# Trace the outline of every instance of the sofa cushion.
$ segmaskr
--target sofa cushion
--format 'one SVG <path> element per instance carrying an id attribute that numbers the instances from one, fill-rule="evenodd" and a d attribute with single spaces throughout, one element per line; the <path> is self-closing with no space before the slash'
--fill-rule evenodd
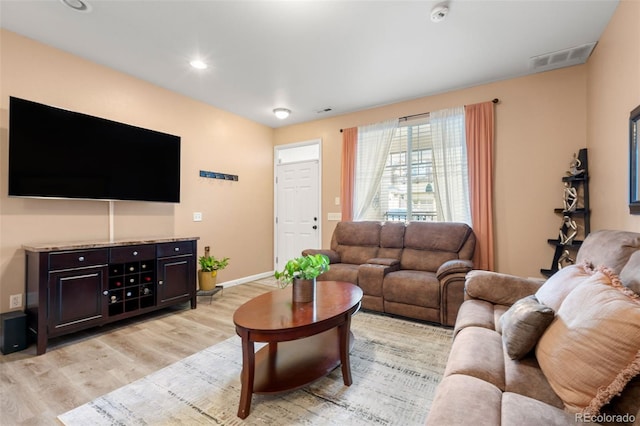
<path id="1" fill-rule="evenodd" d="M 502 415 L 500 424 L 504 425 L 523 426 L 537 426 L 541 425 L 550 426 L 563 426 L 584 423 L 576 420 L 576 415 L 566 412 L 559 408 L 552 407 L 536 399 L 514 393 L 505 392 L 502 397 Z"/>
<path id="2" fill-rule="evenodd" d="M 404 244 L 404 240 L 405 228 L 406 226 L 404 222 L 386 222 L 382 224 L 380 231 L 380 244 L 379 244 L 381 248 L 403 248 Z"/>
<path id="3" fill-rule="evenodd" d="M 468 327 L 458 332 L 452 345 L 444 375 L 461 374 L 475 377 L 492 384 L 501 390 L 505 390 L 505 372 L 504 365 L 505 361 L 501 336 L 496 332 L 482 327 Z"/>
<path id="4" fill-rule="evenodd" d="M 358 222 L 340 222 L 337 224 L 333 234 L 334 244 L 353 246 L 379 246 L 380 238 L 380 230 L 381 226 L 380 222 L 368 221 L 362 221 Z"/>
<path id="5" fill-rule="evenodd" d="M 337 264 L 331 264 L 330 269 L 319 276 L 317 280 L 332 281 L 343 281 L 358 284 L 358 271 L 359 265 L 339 263 Z"/>
<path id="6" fill-rule="evenodd" d="M 407 269 L 434 272 L 444 263 L 450 260 L 459 259 L 459 252 L 473 231 L 465 224 L 460 223 L 426 222 L 410 222 L 406 227 L 404 239 L 404 248 L 401 259 L 401 269 Z"/>
<path id="7" fill-rule="evenodd" d="M 388 273 L 385 278 L 383 284 L 383 296 L 386 301 L 426 307 L 439 308 L 440 304 L 440 284 L 434 273 L 411 270 L 401 270 Z"/>
<path id="8" fill-rule="evenodd" d="M 622 284 L 634 291 L 636 294 L 640 294 L 640 249 L 634 253 L 630 256 L 628 263 L 624 267 L 620 273 L 620 279 Z"/>
<path id="9" fill-rule="evenodd" d="M 611 269 L 614 273 L 619 274 L 631 255 L 636 251 L 640 250 L 640 233 L 624 231 L 600 230 L 589 234 L 585 239 L 579 250 L 575 262 L 580 263 L 585 261 L 597 265 L 604 265 Z"/>
<path id="10" fill-rule="evenodd" d="M 600 267 L 592 276 L 572 291 L 564 300 L 554 320 L 540 340 L 536 349 L 536 353 L 540 366 L 555 392 L 559 395 L 568 411 L 596 415 L 602 406 L 623 389 L 627 382 L 640 372 L 640 297 L 621 285 L 617 277 L 610 270 Z"/>
<path id="11" fill-rule="evenodd" d="M 501 408 L 502 391 L 491 384 L 480 379 L 469 376 L 456 374 L 445 377 L 439 385 L 426 422 L 427 426 L 457 425 L 464 426 L 468 425 L 481 426 L 494 426 L 502 424 L 501 419 Z"/>
<path id="12" fill-rule="evenodd" d="M 438 251 L 444 251 L 454 253 L 458 253 L 472 232 L 470 227 L 464 223 L 442 222 L 409 222 L 406 226 L 404 241 L 405 248 L 410 248 L 419 250 Z"/>
<path id="13" fill-rule="evenodd" d="M 584 262 L 583 263 L 571 265 L 561 269 L 549 278 L 535 293 L 536 298 L 542 303 L 557 312 L 566 296 L 578 285 L 592 276 L 594 272 L 588 263 Z"/>
<path id="14" fill-rule="evenodd" d="M 367 263 L 368 260 L 377 257 L 378 253 L 378 247 L 362 246 L 355 246 L 339 245 L 336 250 L 337 253 L 339 253 L 342 263 L 345 263 L 358 265 Z"/>
<path id="15" fill-rule="evenodd" d="M 500 319 L 503 341 L 508 356 L 512 359 L 520 359 L 534 348 L 540 337 L 554 318 L 554 311 L 549 307 L 538 302 L 535 296 L 531 295 L 518 301 L 510 307 Z"/>
<path id="16" fill-rule="evenodd" d="M 564 408 L 563 402 L 552 389 L 547 379 L 540 368 L 534 353 L 532 352 L 518 360 L 513 360 L 509 358 L 505 350 L 505 392 L 515 393 L 538 400 L 555 407 L 562 409 Z"/>

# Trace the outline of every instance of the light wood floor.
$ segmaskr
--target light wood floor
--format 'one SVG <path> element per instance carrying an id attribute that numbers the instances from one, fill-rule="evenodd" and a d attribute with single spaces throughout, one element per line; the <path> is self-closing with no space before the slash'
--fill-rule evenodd
<path id="1" fill-rule="evenodd" d="M 243 303 L 258 295 L 276 288 L 256 283 L 249 283 L 227 288 L 215 295 L 209 305 L 209 297 L 198 297 L 198 308 L 192 311 L 188 303 L 133 319 L 50 340 L 47 352 L 40 356 L 35 356 L 35 344 L 23 351 L 7 355 L 0 355 L 0 422 L 1 426 L 18 425 L 59 425 L 56 416 L 134 381 L 188 356 L 235 335 L 235 329 L 232 319 L 234 311 Z"/>

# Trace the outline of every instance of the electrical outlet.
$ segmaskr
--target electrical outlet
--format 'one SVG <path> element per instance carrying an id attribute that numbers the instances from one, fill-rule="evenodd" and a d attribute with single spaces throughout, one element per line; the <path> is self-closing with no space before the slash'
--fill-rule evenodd
<path id="1" fill-rule="evenodd" d="M 10 300 L 9 304 L 10 304 L 9 308 L 11 309 L 18 308 L 22 307 L 22 294 L 18 294 L 14 295 L 10 295 Z"/>
<path id="2" fill-rule="evenodd" d="M 202 221 L 202 213 L 200 212 L 194 212 L 193 215 L 193 221 L 196 222 Z"/>

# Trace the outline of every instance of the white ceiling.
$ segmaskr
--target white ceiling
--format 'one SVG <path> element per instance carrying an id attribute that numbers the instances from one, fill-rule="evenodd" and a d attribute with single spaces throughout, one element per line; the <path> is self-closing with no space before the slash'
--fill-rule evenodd
<path id="1" fill-rule="evenodd" d="M 430 21 L 430 12 L 439 1 L 251 1 L 85 0 L 91 9 L 88 13 L 75 11 L 58 0 L 0 0 L 0 26 L 4 28 L 272 127 L 308 121 L 533 73 L 529 67 L 530 57 L 597 42 L 618 4 L 618 0 L 453 0 L 446 2 L 451 10 L 445 21 L 436 24 Z M 187 64 L 196 55 L 206 60 L 210 67 L 202 72 L 194 69 Z M 279 120 L 273 116 L 272 109 L 285 106 L 293 111 L 287 120 Z M 330 112 L 317 112 L 330 107 Z"/>

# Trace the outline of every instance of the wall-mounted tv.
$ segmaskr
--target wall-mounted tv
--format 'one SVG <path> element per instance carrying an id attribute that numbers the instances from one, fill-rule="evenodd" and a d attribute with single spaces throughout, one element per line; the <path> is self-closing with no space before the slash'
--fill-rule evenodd
<path id="1" fill-rule="evenodd" d="M 180 137 L 46 105 L 10 96 L 9 117 L 9 148 L 8 187 L 9 196 L 84 199 L 156 201 L 176 203 L 180 201 Z"/>

